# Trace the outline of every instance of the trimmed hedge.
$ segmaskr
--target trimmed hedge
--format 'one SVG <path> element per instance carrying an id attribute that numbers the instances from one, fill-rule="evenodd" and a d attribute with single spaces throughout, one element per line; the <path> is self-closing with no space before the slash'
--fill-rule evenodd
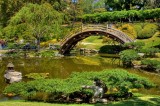
<path id="1" fill-rule="evenodd" d="M 137 33 L 134 28 L 131 24 L 126 24 L 122 25 L 122 26 L 117 29 L 119 29 L 123 32 L 127 34 L 130 38 L 135 39 L 137 38 Z"/>
<path id="2" fill-rule="evenodd" d="M 90 14 L 86 14 L 82 16 L 82 20 L 85 22 L 98 22 L 102 23 L 100 22 L 113 21 L 126 21 L 128 22 L 129 20 L 134 21 L 139 21 L 137 20 L 143 21 L 147 19 L 156 19 L 160 18 L 159 13 L 160 15 L 160 8 L 155 8 L 157 9 L 142 10 L 138 10 L 140 11 L 136 10 L 122 11 L 106 12 L 100 13 Z"/>
<path id="3" fill-rule="evenodd" d="M 124 49 L 122 47 L 121 45 L 105 45 L 101 47 L 99 51 L 99 53 L 104 53 L 113 54 L 117 54 Z"/>
<path id="4" fill-rule="evenodd" d="M 144 26 L 145 27 L 141 29 L 140 27 L 141 31 L 140 29 L 139 32 L 137 36 L 138 39 L 144 39 L 151 38 L 156 32 L 158 28 L 158 26 L 154 24 L 147 24 Z"/>

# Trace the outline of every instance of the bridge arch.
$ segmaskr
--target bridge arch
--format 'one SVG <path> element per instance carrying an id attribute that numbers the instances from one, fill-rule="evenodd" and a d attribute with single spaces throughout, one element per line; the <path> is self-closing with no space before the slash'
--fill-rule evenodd
<path id="1" fill-rule="evenodd" d="M 127 35 L 120 31 L 116 29 L 103 27 L 92 26 L 92 28 L 89 27 L 85 28 L 81 31 L 77 33 L 71 35 L 71 36 L 64 38 L 62 42 L 61 41 L 61 46 L 59 52 L 59 53 L 63 55 L 68 54 L 69 54 L 73 47 L 80 41 L 90 36 L 97 35 L 95 36 L 99 35 L 103 35 L 115 40 L 121 43 L 122 44 L 129 42 L 133 42 L 133 40 L 127 36 Z"/>

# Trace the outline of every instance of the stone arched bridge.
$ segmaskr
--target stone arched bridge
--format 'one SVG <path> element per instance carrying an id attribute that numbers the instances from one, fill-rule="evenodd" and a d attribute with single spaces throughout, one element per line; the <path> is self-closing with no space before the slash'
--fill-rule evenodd
<path id="1" fill-rule="evenodd" d="M 90 36 L 95 35 L 103 35 L 113 39 L 121 43 L 122 44 L 129 42 L 133 42 L 133 40 L 128 36 L 124 33 L 116 29 L 107 27 L 108 26 L 100 25 L 88 25 L 78 28 L 78 31 L 72 33 L 68 36 L 67 36 L 61 41 L 59 53 L 63 55 L 65 54 L 69 54 L 72 48 L 80 41 Z"/>

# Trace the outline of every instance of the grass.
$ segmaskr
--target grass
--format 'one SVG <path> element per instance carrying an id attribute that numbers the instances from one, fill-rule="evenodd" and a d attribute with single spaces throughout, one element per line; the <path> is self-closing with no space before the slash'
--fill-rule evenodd
<path id="1" fill-rule="evenodd" d="M 99 40 L 100 36 L 91 36 L 81 41 L 79 45 L 80 48 L 86 48 L 100 50 L 98 49 L 104 45 L 102 42 L 104 40 L 100 39 Z"/>
<path id="2" fill-rule="evenodd" d="M 160 97 L 153 97 L 147 96 L 145 97 L 139 97 L 125 101 L 118 102 L 114 102 L 109 105 L 111 106 L 158 106 L 160 102 Z"/>
<path id="3" fill-rule="evenodd" d="M 18 101 L 8 101 L 6 102 L 0 102 L 0 106 L 92 106 L 94 105 L 86 104 L 60 104 L 46 103 L 36 102 L 32 102 Z"/>
<path id="4" fill-rule="evenodd" d="M 8 52 L 8 50 L 0 50 L 0 53 L 4 53 Z"/>
<path id="5" fill-rule="evenodd" d="M 145 42 L 145 47 L 143 48 L 148 48 L 154 46 L 156 46 L 160 44 L 160 32 L 156 32 L 153 36 L 153 37 L 146 39 L 138 39 L 137 41 Z"/>
<path id="6" fill-rule="evenodd" d="M 124 100 L 116 102 L 111 102 L 107 104 L 98 103 L 96 104 L 61 104 L 49 103 L 35 102 L 21 101 L 23 100 L 19 101 L 10 101 L 0 102 L 0 106 L 160 106 L 160 96 L 147 95 L 137 94 L 133 94 L 135 95 L 132 99 Z"/>
<path id="7" fill-rule="evenodd" d="M 102 39 L 98 39 L 101 37 L 99 36 L 91 36 L 83 40 L 82 41 L 80 45 L 82 48 L 87 48 L 100 50 L 98 49 L 104 45 L 106 44 L 102 43 Z M 137 39 L 137 41 L 144 42 L 145 44 L 144 48 L 151 48 L 149 47 L 160 45 L 160 33 L 158 30 L 151 38 L 145 39 Z"/>

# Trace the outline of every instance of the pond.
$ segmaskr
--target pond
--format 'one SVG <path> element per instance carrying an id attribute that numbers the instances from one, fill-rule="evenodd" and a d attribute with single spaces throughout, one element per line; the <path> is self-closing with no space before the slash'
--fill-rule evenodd
<path id="1" fill-rule="evenodd" d="M 0 99 L 2 99 L 2 92 L 5 87 L 7 84 L 5 83 L 3 75 L 4 75 L 4 71 L 6 70 L 6 67 L 9 62 L 13 62 L 13 63 L 15 66 L 15 70 L 18 71 L 22 72 L 22 75 L 25 76 L 26 74 L 33 73 L 49 73 L 49 78 L 67 78 L 71 73 L 75 71 L 79 72 L 86 71 L 100 71 L 106 69 L 112 69 L 119 68 L 123 68 L 121 63 L 119 59 L 117 58 L 108 58 L 102 57 L 98 55 L 94 55 L 96 56 L 71 56 L 61 57 L 43 58 L 3 58 L 0 62 L 0 76 L 1 74 L 0 81 L 0 86 L 1 84 L 0 91 Z M 160 84 L 160 76 L 156 74 L 151 73 L 147 73 L 143 71 L 139 70 L 131 69 L 125 69 L 132 73 L 138 74 L 138 75 L 146 77 L 157 84 Z M 160 93 L 160 88 L 156 88 L 148 90 L 146 90 L 138 91 L 147 94 L 154 94 L 159 95 Z M 23 80 L 25 80 L 24 77 Z M 13 98 L 16 99 L 18 98 Z"/>

